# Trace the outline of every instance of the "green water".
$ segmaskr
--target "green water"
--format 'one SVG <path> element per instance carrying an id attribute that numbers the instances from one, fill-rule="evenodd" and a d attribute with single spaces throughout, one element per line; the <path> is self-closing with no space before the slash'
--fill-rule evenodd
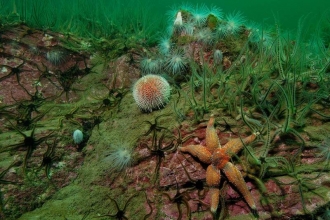
<path id="1" fill-rule="evenodd" d="M 98 0 L 94 1 L 88 0 L 78 0 L 69 2 L 64 0 L 53 1 L 49 0 L 40 1 L 30 0 L 0 0 L 0 22 L 5 24 L 9 16 L 17 15 L 21 21 L 25 21 L 28 25 L 44 29 L 51 29 L 56 31 L 87 35 L 80 28 L 86 31 L 86 23 L 90 22 L 92 31 L 100 31 L 96 30 L 95 23 L 103 28 L 101 36 L 109 34 L 110 23 L 126 28 L 129 27 L 134 28 L 138 24 L 143 26 L 144 31 L 147 35 L 156 32 L 162 32 L 165 25 L 169 25 L 167 21 L 168 19 L 167 12 L 172 9 L 177 9 L 183 4 L 188 4 L 193 6 L 205 4 L 207 7 L 216 6 L 223 10 L 224 15 L 237 11 L 240 11 L 245 17 L 248 23 L 255 22 L 259 24 L 268 26 L 273 24 L 278 21 L 284 29 L 292 30 L 296 28 L 300 18 L 305 17 L 305 25 L 311 26 L 315 26 L 321 18 L 327 16 L 330 9 L 330 1 L 326 0 L 312 1 L 286 1 L 282 0 L 278 1 L 274 0 L 262 1 L 263 0 L 244 1 L 240 0 L 224 1 L 206 0 L 202 2 L 194 0 L 188 1 L 174 1 L 176 0 L 160 1 L 141 0 L 139 1 L 127 0 L 123 1 L 115 0 Z"/>
<path id="2" fill-rule="evenodd" d="M 299 19 L 303 16 L 308 15 L 309 22 L 317 22 L 320 15 L 325 12 L 330 10 L 330 1 L 324 0 L 313 1 L 285 0 L 250 0 L 248 1 L 240 0 L 222 1 L 210 0 L 204 0 L 203 3 L 209 6 L 211 5 L 215 5 L 221 8 L 225 13 L 229 13 L 233 11 L 240 11 L 250 20 L 260 23 L 265 22 L 269 24 L 274 24 L 274 17 L 280 20 L 281 25 L 287 28 L 291 29 L 296 27 Z M 188 2 L 192 4 L 200 4 L 201 2 L 196 0 L 186 1 L 180 1 L 170 0 L 168 1 L 161 1 L 161 3 L 158 3 L 160 11 L 163 6 L 169 7 L 177 2 Z M 158 5 L 155 6 L 158 8 Z"/>

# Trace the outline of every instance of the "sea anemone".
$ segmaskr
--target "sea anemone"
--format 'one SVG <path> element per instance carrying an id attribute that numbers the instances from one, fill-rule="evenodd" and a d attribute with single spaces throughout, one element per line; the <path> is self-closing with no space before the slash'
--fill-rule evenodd
<path id="1" fill-rule="evenodd" d="M 222 64 L 223 60 L 223 54 L 221 50 L 217 49 L 214 51 L 213 57 L 214 63 L 215 65 L 219 65 Z"/>
<path id="2" fill-rule="evenodd" d="M 122 171 L 131 166 L 133 159 L 133 151 L 132 147 L 128 146 L 128 144 L 119 144 L 115 145 L 111 145 L 110 148 L 108 156 L 104 159 L 105 162 L 110 164 L 110 170 L 111 172 L 115 171 L 119 172 Z"/>
<path id="3" fill-rule="evenodd" d="M 179 10 L 171 10 L 169 13 L 168 11 L 169 17 L 168 21 L 169 25 L 167 28 L 167 32 L 170 34 L 171 34 L 175 33 L 180 34 L 184 28 L 184 22 L 182 16 L 182 12 Z"/>
<path id="4" fill-rule="evenodd" d="M 183 25 L 183 30 L 182 30 L 185 35 L 187 35 L 192 36 L 194 32 L 195 28 L 195 26 L 192 22 L 188 22 Z"/>
<path id="5" fill-rule="evenodd" d="M 197 26 L 200 27 L 204 25 L 206 21 L 207 17 L 209 13 L 209 10 L 206 5 L 203 4 L 199 6 L 197 5 L 195 9 L 191 11 L 192 19 L 193 23 Z"/>
<path id="6" fill-rule="evenodd" d="M 272 35 L 272 32 L 268 29 L 264 29 L 266 28 L 256 26 L 253 28 L 250 26 L 248 30 L 250 31 L 249 37 L 249 41 L 257 46 L 257 48 L 261 49 L 262 48 L 268 53 L 272 55 L 273 55 L 276 53 L 274 45 L 274 41 L 275 41 Z"/>
<path id="7" fill-rule="evenodd" d="M 192 24 L 191 20 L 193 19 L 187 17 L 191 17 L 191 12 L 193 9 L 190 4 L 184 4 L 178 7 L 174 7 L 169 11 L 167 12 L 169 25 L 167 28 L 167 32 L 172 35 L 173 33 L 178 34 L 179 34 L 183 33 L 188 35 L 192 35 L 193 29 L 195 24 Z"/>
<path id="8" fill-rule="evenodd" d="M 240 12 L 235 12 L 237 13 L 232 13 L 226 16 L 226 22 L 222 23 L 219 24 L 217 28 L 218 35 L 225 37 L 227 37 L 230 35 L 236 35 L 241 31 L 241 27 L 244 23 L 245 22 L 245 18 L 243 16 Z"/>
<path id="9" fill-rule="evenodd" d="M 180 8 L 176 6 L 173 7 L 172 6 L 170 10 L 166 12 L 167 18 L 168 23 L 172 25 L 173 25 L 178 15 L 178 12 L 180 12 Z"/>
<path id="10" fill-rule="evenodd" d="M 209 8 L 207 13 L 208 15 L 212 15 L 216 17 L 217 19 L 221 19 L 223 18 L 223 14 L 221 9 L 216 6 L 211 6 L 211 8 Z"/>
<path id="11" fill-rule="evenodd" d="M 178 12 L 175 19 L 173 24 L 175 25 L 173 26 L 182 26 L 183 24 L 182 16 L 182 12 L 180 11 L 178 11 Z"/>
<path id="12" fill-rule="evenodd" d="M 267 44 L 267 41 L 269 41 L 273 42 L 270 32 L 270 31 L 267 30 L 259 25 L 255 23 L 251 23 L 247 25 L 246 28 L 250 33 L 249 36 L 249 41 L 252 43 L 263 43 L 263 42 Z"/>
<path id="13" fill-rule="evenodd" d="M 207 22 L 206 26 L 213 31 L 214 30 L 215 30 L 219 22 L 219 19 L 213 15 L 211 13 L 207 18 L 206 24 Z"/>
<path id="14" fill-rule="evenodd" d="M 133 89 L 133 96 L 135 101 L 141 110 L 145 112 L 151 112 L 155 109 L 159 109 L 166 105 L 169 100 L 171 88 L 169 84 L 165 78 L 158 75 L 154 75 L 150 74 L 145 76 L 141 78 L 134 84 Z"/>
<path id="15" fill-rule="evenodd" d="M 162 68 L 163 62 L 164 61 L 160 58 L 155 56 L 156 57 L 150 57 L 146 56 L 145 58 L 144 56 L 140 62 L 140 67 L 143 73 L 146 74 L 155 74 L 160 72 Z"/>
<path id="16" fill-rule="evenodd" d="M 56 66 L 59 66 L 60 65 L 65 61 L 66 57 L 66 53 L 64 51 L 58 50 L 51 50 L 46 53 L 46 59 L 52 64 Z"/>
<path id="17" fill-rule="evenodd" d="M 206 45 L 210 45 L 214 43 L 215 41 L 215 36 L 213 32 L 209 29 L 208 28 L 204 28 L 199 30 L 194 34 L 195 38 L 197 41 L 202 43 Z"/>
<path id="18" fill-rule="evenodd" d="M 181 4 L 178 8 L 182 11 L 189 12 L 191 12 L 193 10 L 193 6 L 189 3 L 186 2 L 186 3 Z"/>
<path id="19" fill-rule="evenodd" d="M 74 131 L 73 135 L 73 139 L 75 144 L 79 144 L 82 143 L 83 139 L 83 132 L 78 129 Z"/>
<path id="20" fill-rule="evenodd" d="M 186 70 L 188 62 L 183 52 L 179 50 L 174 50 L 168 57 L 165 66 L 166 69 L 173 74 L 178 74 L 183 72 Z"/>
<path id="21" fill-rule="evenodd" d="M 169 54 L 173 46 L 173 42 L 172 44 L 171 39 L 169 36 L 164 36 L 166 37 L 162 37 L 159 42 L 158 46 L 160 53 L 164 54 L 165 55 Z"/>

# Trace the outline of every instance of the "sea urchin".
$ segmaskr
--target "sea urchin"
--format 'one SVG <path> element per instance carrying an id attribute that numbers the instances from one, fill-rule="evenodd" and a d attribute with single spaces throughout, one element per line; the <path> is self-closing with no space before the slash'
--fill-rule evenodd
<path id="1" fill-rule="evenodd" d="M 141 78 L 134 84 L 133 91 L 133 96 L 135 100 L 135 101 L 141 110 L 146 112 L 150 112 L 155 109 L 158 109 L 164 106 L 165 106 L 169 99 L 171 89 L 169 84 L 166 79 L 160 76 L 156 75 L 149 74 Z"/>

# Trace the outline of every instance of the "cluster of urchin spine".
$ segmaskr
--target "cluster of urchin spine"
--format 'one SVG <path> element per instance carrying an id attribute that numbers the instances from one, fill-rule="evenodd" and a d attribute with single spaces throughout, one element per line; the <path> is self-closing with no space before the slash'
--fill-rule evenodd
<path id="1" fill-rule="evenodd" d="M 151 112 L 155 109 L 159 109 L 165 106 L 169 100 L 171 88 L 169 84 L 165 78 L 161 76 L 157 75 L 150 74 L 141 78 L 134 84 L 133 91 L 133 96 L 137 104 L 142 111 L 147 112 Z"/>

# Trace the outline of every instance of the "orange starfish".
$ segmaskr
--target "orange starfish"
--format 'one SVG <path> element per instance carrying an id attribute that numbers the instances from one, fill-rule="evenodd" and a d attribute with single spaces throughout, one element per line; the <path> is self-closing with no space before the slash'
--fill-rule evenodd
<path id="1" fill-rule="evenodd" d="M 211 197 L 211 212 L 216 213 L 219 201 L 220 190 L 219 187 L 221 177 L 220 170 L 224 173 L 227 178 L 238 190 L 243 196 L 249 206 L 252 210 L 256 210 L 256 206 L 251 194 L 247 187 L 245 182 L 240 171 L 229 161 L 232 155 L 236 154 L 246 144 L 250 143 L 255 140 L 257 134 L 253 134 L 243 139 L 231 139 L 228 143 L 221 147 L 216 131 L 214 127 L 214 118 L 212 115 L 207 125 L 206 134 L 206 139 L 205 137 L 206 146 L 200 145 L 189 145 L 184 147 L 180 147 L 179 150 L 182 152 L 187 152 L 198 158 L 202 163 L 211 164 L 207 167 L 206 174 L 206 184 L 210 187 Z"/>

